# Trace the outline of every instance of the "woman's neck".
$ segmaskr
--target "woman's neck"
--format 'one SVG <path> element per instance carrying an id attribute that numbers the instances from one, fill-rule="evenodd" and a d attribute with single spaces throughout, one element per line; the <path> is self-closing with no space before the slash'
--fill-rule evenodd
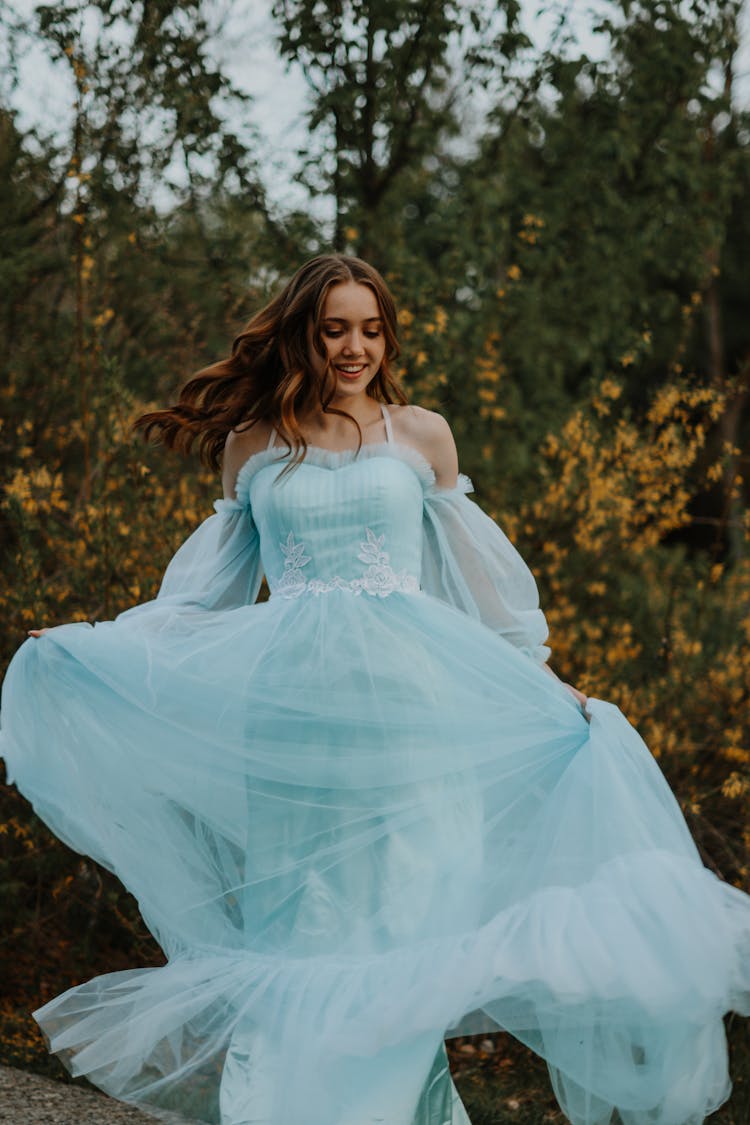
<path id="1" fill-rule="evenodd" d="M 319 409 L 298 419 L 301 428 L 306 432 L 315 433 L 335 442 L 338 439 L 349 438 L 354 429 L 348 418 Z M 349 398 L 345 396 L 330 403 L 329 407 L 344 411 L 358 423 L 363 432 L 382 421 L 382 412 L 379 402 L 369 396 L 363 395 Z"/>

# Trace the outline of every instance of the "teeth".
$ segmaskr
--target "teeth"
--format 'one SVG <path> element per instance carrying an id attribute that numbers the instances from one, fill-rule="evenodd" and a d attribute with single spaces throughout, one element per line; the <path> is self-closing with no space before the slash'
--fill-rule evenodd
<path id="1" fill-rule="evenodd" d="M 347 373 L 354 373 L 359 371 L 363 369 L 364 365 L 360 364 L 361 365 L 351 366 L 338 365 L 339 369 Z"/>

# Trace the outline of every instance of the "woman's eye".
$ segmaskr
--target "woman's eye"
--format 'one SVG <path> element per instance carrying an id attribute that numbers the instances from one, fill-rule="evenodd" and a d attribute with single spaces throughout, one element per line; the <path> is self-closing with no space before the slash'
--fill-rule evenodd
<path id="1" fill-rule="evenodd" d="M 323 332 L 323 336 L 328 339 L 340 339 L 345 333 L 340 330 L 324 329 Z M 380 330 L 370 330 L 363 333 L 364 336 L 369 339 L 377 339 L 381 334 Z"/>

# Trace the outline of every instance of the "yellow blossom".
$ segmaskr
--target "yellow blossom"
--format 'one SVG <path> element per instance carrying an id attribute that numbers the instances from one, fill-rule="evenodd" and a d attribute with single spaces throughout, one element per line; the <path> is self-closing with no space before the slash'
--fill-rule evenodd
<path id="1" fill-rule="evenodd" d="M 728 759 L 742 764 L 746 764 L 750 763 L 750 750 L 744 748 L 736 745 L 729 745 L 723 749 L 724 756 Z"/>
<path id="2" fill-rule="evenodd" d="M 743 795 L 748 791 L 748 782 L 735 771 L 731 773 L 727 779 L 723 782 L 721 789 L 723 795 L 730 799 L 734 799 Z"/>
<path id="3" fill-rule="evenodd" d="M 98 328 L 102 328 L 114 318 L 115 314 L 113 309 L 107 308 L 97 315 L 94 319 L 94 325 Z"/>
<path id="4" fill-rule="evenodd" d="M 603 397 L 614 400 L 618 399 L 622 393 L 622 385 L 612 378 L 606 378 L 599 384 L 599 392 Z"/>
<path id="5" fill-rule="evenodd" d="M 5 493 L 7 497 L 23 502 L 31 496 L 31 483 L 28 475 L 19 469 L 14 474 L 10 482 L 5 487 Z"/>

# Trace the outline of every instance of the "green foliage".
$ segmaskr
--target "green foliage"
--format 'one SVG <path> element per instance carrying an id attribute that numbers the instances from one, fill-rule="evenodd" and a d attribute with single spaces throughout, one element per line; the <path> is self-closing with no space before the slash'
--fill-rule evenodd
<path id="1" fill-rule="evenodd" d="M 312 92 L 309 114 L 310 134 L 322 137 L 303 163 L 302 177 L 313 191 L 332 196 L 336 209 L 336 245 L 355 244 L 361 254 L 379 265 L 387 265 L 389 241 L 394 230 L 392 205 L 403 198 L 403 183 L 459 129 L 456 82 L 459 72 L 464 83 L 478 82 L 509 53 L 515 53 L 528 42 L 518 29 L 520 5 L 517 0 L 460 2 L 392 0 L 351 0 L 343 4 L 336 0 L 278 0 L 272 7 L 280 28 L 279 45 L 283 58 L 301 65 Z"/>
<path id="2" fill-rule="evenodd" d="M 209 173 L 213 183 L 230 180 L 238 189 L 257 190 L 247 144 L 226 122 L 233 103 L 244 103 L 247 97 L 234 87 L 211 59 L 211 31 L 201 2 L 134 3 L 129 0 L 103 0 L 88 4 L 70 0 L 37 7 L 40 39 L 48 44 L 52 58 L 69 65 L 76 91 L 76 142 L 88 157 L 82 170 L 89 176 L 94 196 L 113 188 L 134 202 L 164 183 L 179 194 L 194 191 Z M 174 162 L 187 173 L 188 185 L 174 177 Z"/>
<path id="3" fill-rule="evenodd" d="M 480 186 L 468 244 L 484 319 L 503 335 L 504 359 L 523 387 L 525 408 L 538 411 L 545 430 L 569 397 L 612 370 L 624 374 L 630 399 L 644 404 L 646 387 L 670 376 L 670 365 L 682 358 L 685 305 L 709 288 L 716 253 L 725 241 L 728 212 L 737 193 L 736 156 L 724 123 L 730 106 L 725 91 L 714 92 L 708 81 L 717 55 L 706 50 L 706 42 L 718 49 L 713 22 L 679 17 L 673 4 L 669 25 L 642 9 L 625 23 L 602 23 L 612 46 L 603 61 L 553 56 L 541 59 L 539 84 L 546 96 L 496 108 L 481 150 L 465 177 Z"/>

